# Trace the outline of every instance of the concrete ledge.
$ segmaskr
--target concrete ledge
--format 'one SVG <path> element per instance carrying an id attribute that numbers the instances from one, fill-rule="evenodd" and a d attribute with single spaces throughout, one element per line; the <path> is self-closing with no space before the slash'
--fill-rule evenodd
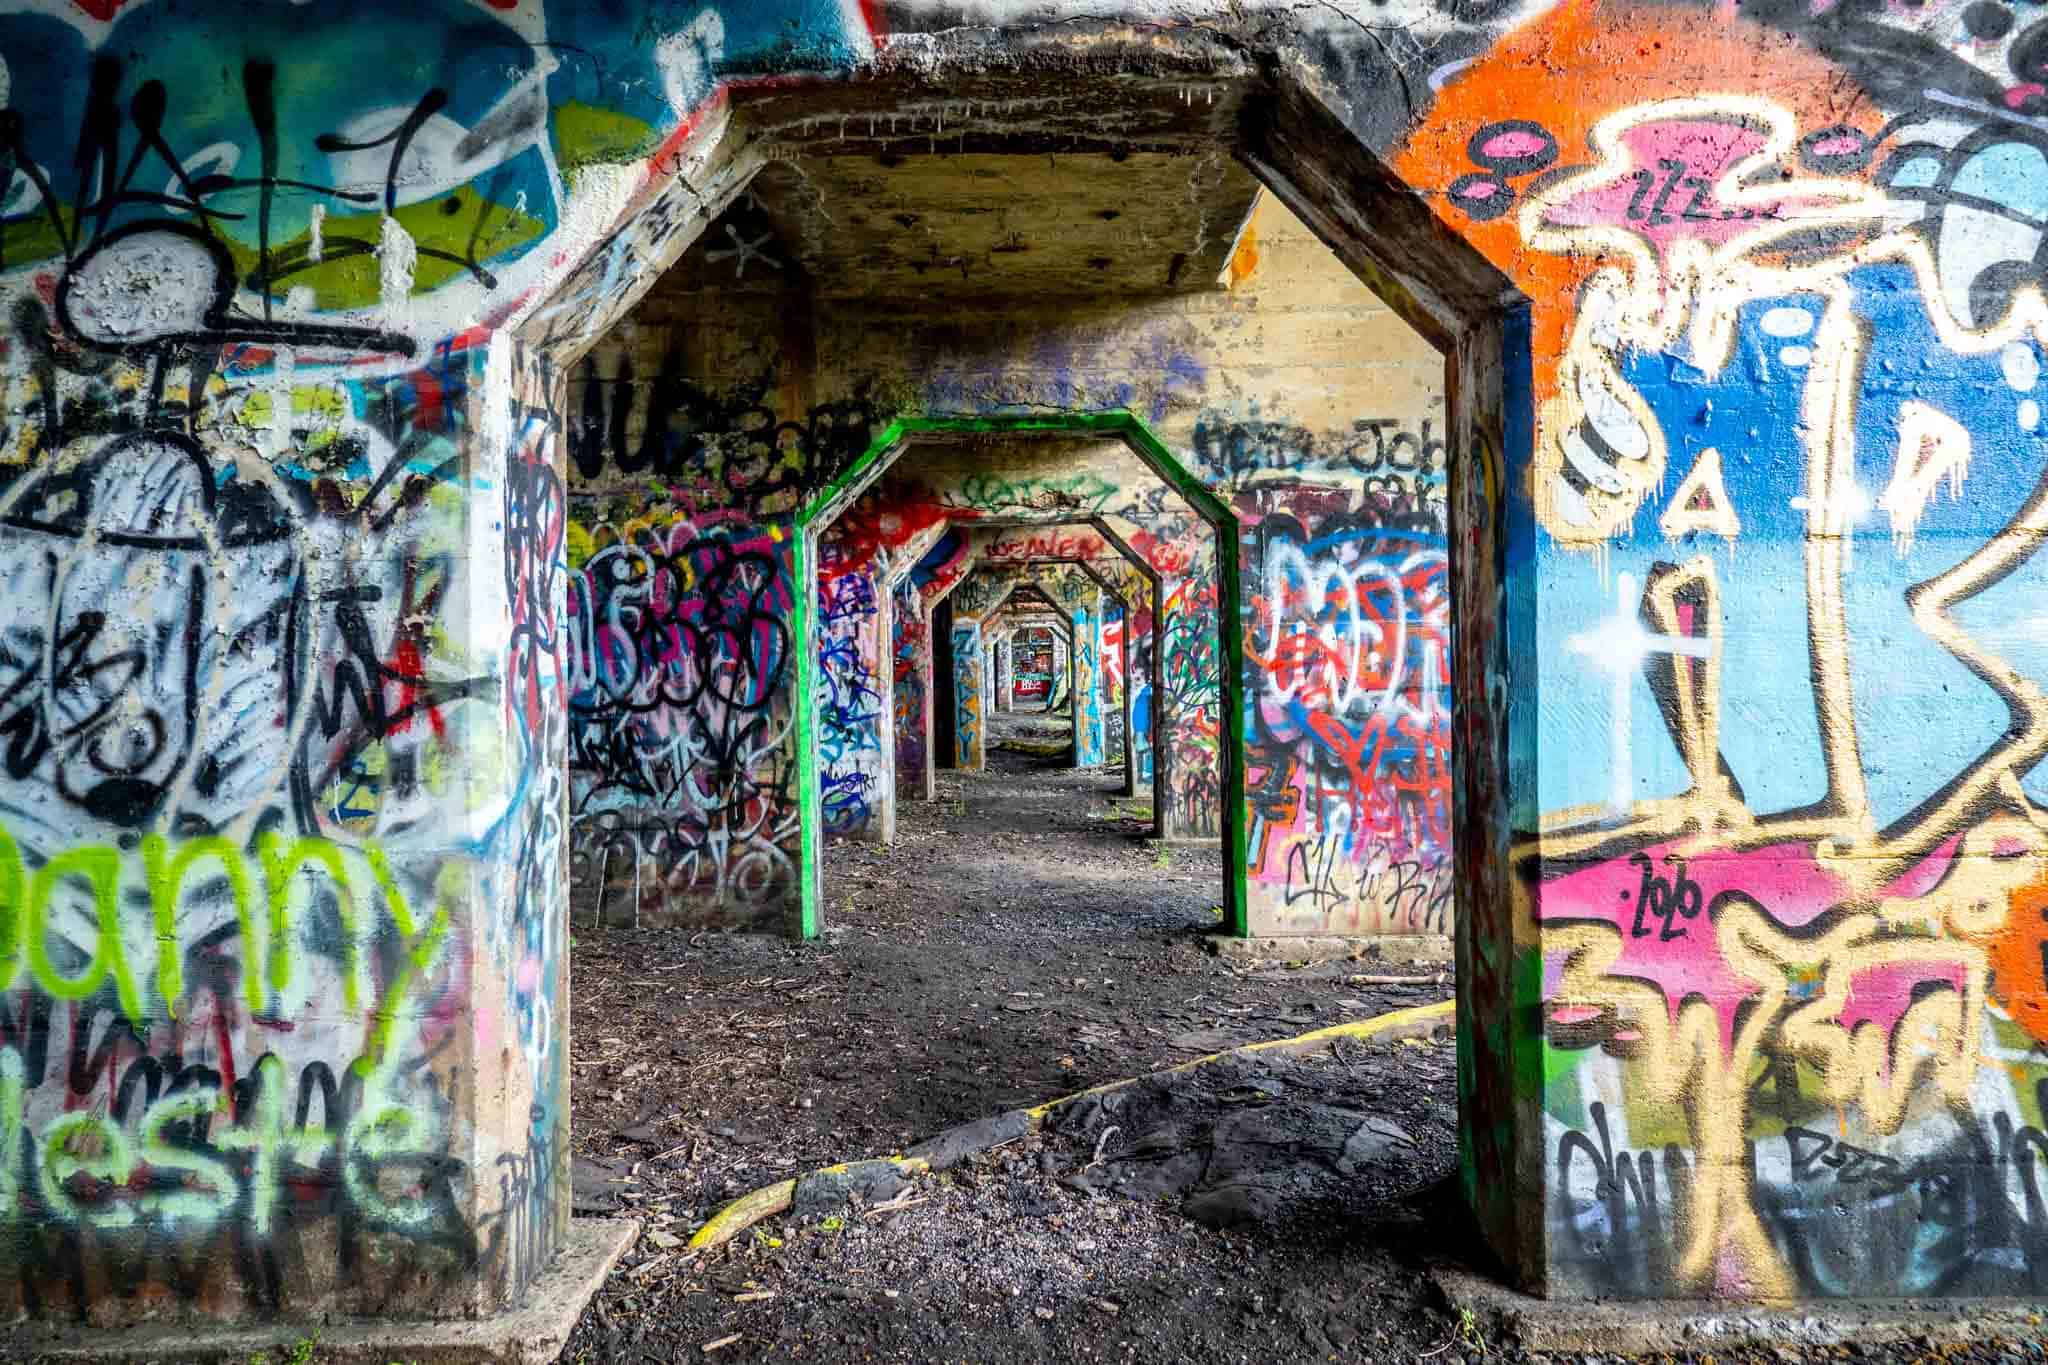
<path id="1" fill-rule="evenodd" d="M 2041 1301 L 2015 1299 L 1923 1300 L 1820 1300 L 1791 1305 L 1741 1305 L 1698 1300 L 1603 1301 L 1533 1298 L 1466 1268 L 1439 1266 L 1430 1276 L 1455 1317 L 1461 1310 L 1472 1312 L 1481 1324 L 1527 1350 L 1540 1352 L 1640 1354 L 1710 1352 L 1749 1347 L 1814 1347 L 1925 1339 L 1935 1344 L 1972 1343 L 2001 1339 L 2039 1339 L 2046 1332 Z"/>
<path id="2" fill-rule="evenodd" d="M 1259 960 L 1297 962 L 1323 962 L 1357 960 L 1396 965 L 1443 965 L 1454 960 L 1454 949 L 1450 937 L 1440 934 L 1360 936 L 1319 935 L 1234 937 L 1218 935 L 1208 939 L 1209 950 L 1219 956 L 1244 961 Z"/>
<path id="3" fill-rule="evenodd" d="M 182 1321 L 112 1329 L 26 1325 L 0 1331 L 0 1357 L 8 1360 L 233 1362 L 244 1365 L 260 1353 L 275 1363 L 288 1360 L 311 1343 L 310 1361 L 324 1365 L 549 1365 L 560 1355 L 591 1297 L 641 1232 L 638 1220 L 572 1218 L 563 1251 L 529 1288 L 522 1306 L 485 1319 L 428 1321 L 343 1319 L 320 1322 L 278 1322 L 254 1326 Z"/>

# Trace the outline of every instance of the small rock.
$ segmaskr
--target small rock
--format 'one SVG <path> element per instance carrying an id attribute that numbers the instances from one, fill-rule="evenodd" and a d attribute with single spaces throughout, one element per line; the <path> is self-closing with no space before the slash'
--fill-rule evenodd
<path id="1" fill-rule="evenodd" d="M 648 1231 L 644 1234 L 645 1240 L 659 1249 L 665 1251 L 677 1249 L 684 1245 L 683 1239 L 667 1232 L 657 1229 Z"/>
<path id="2" fill-rule="evenodd" d="M 634 1183 L 625 1174 L 626 1164 L 591 1160 L 578 1157 L 572 1161 L 572 1208 L 576 1214 L 600 1214 L 618 1211 L 622 1206 L 622 1194 Z"/>
<path id="3" fill-rule="evenodd" d="M 1025 1110 L 1017 1109 L 995 1117 L 979 1120 L 950 1129 L 909 1149 L 904 1155 L 927 1161 L 933 1171 L 946 1171 L 967 1157 L 1026 1134 L 1031 1130 L 1031 1117 Z"/>
<path id="4" fill-rule="evenodd" d="M 1041 1306 L 1034 1309 L 1035 1316 L 1042 1320 L 1049 1321 L 1053 1319 L 1055 1315 L 1054 1310 L 1049 1307 Z"/>

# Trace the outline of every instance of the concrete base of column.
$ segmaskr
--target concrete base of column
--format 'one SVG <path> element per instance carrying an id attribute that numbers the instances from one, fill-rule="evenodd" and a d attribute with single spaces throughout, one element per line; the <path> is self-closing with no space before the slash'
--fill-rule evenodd
<path id="1" fill-rule="evenodd" d="M 2040 1302 L 2030 1299 L 1841 1299 L 1770 1305 L 1695 1300 L 1599 1301 L 1535 1298 L 1499 1283 L 1482 1270 L 1443 1264 L 1430 1270 L 1436 1289 L 1455 1316 L 1470 1312 L 1480 1328 L 1499 1334 L 1529 1351 L 1641 1355 L 1788 1348 L 1799 1358 L 1819 1358 L 1847 1342 L 1859 1346 L 1910 1341 L 1946 1358 L 1950 1344 L 2029 1341 L 2039 1333 Z"/>
<path id="2" fill-rule="evenodd" d="M 1274 960 L 1296 962 L 1358 961 L 1391 965 L 1422 966 L 1449 964 L 1455 957 L 1450 937 L 1442 934 L 1414 934 L 1410 935 L 1286 935 L 1239 937 L 1217 935 L 1206 940 L 1207 945 L 1216 955 L 1237 960 Z"/>
<path id="3" fill-rule="evenodd" d="M 0 1358 L 109 1362 L 182 1361 L 230 1362 L 241 1365 L 261 1355 L 273 1360 L 294 1360 L 293 1350 L 309 1340 L 319 1365 L 539 1365 L 549 1365 L 559 1356 L 588 1302 L 641 1231 L 638 1220 L 572 1218 L 563 1251 L 525 1292 L 523 1306 L 485 1319 L 421 1321 L 381 1319 L 343 1319 L 251 1325 L 178 1321 L 109 1329 L 33 1324 L 0 1331 Z"/>

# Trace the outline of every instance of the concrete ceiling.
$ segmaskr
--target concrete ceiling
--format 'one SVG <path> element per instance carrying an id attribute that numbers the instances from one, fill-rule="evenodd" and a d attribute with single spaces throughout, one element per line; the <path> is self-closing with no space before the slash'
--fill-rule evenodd
<path id="1" fill-rule="evenodd" d="M 1257 193 L 1257 183 L 1234 159 L 1216 150 L 1208 153 L 960 154 L 808 157 L 771 164 L 753 182 L 750 195 L 784 258 L 799 261 L 819 297 L 962 296 L 1058 297 L 1172 292 L 1216 287 Z M 706 241 L 727 246 L 716 231 Z"/>
<path id="2" fill-rule="evenodd" d="M 1151 74 L 1053 83 L 1029 61 L 983 72 L 968 85 L 931 86 L 913 64 L 875 77 L 790 91 L 773 86 L 737 94 L 735 116 L 768 157 L 746 192 L 671 271 L 670 289 L 799 290 L 823 299 L 950 296 L 1034 298 L 1171 293 L 1216 288 L 1260 187 L 1233 154 L 1245 116 L 1246 68 L 1223 48 L 1153 50 Z"/>

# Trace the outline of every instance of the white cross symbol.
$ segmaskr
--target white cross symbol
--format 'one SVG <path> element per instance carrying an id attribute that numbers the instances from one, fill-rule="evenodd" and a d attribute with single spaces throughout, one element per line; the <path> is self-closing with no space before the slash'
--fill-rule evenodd
<path id="1" fill-rule="evenodd" d="M 1644 630 L 1639 619 L 1641 601 L 1636 578 L 1626 571 L 1617 576 L 1617 612 L 1594 629 L 1574 636 L 1567 643 L 1572 652 L 1595 657 L 1612 675 L 1612 695 L 1610 707 L 1612 783 L 1609 804 L 1614 814 L 1626 814 L 1630 806 L 1633 786 L 1631 745 L 1633 685 L 1646 659 L 1653 654 L 1680 655 L 1696 658 L 1711 657 L 1710 641 L 1692 636 L 1655 634 Z"/>
<path id="2" fill-rule="evenodd" d="M 769 271 L 779 271 L 779 263 L 762 248 L 774 238 L 772 232 L 765 232 L 751 242 L 744 240 L 734 226 L 729 223 L 725 225 L 726 236 L 734 245 L 729 249 L 715 249 L 707 252 L 707 258 L 714 263 L 735 258 L 736 278 L 743 278 L 748 261 L 759 261 Z"/>

